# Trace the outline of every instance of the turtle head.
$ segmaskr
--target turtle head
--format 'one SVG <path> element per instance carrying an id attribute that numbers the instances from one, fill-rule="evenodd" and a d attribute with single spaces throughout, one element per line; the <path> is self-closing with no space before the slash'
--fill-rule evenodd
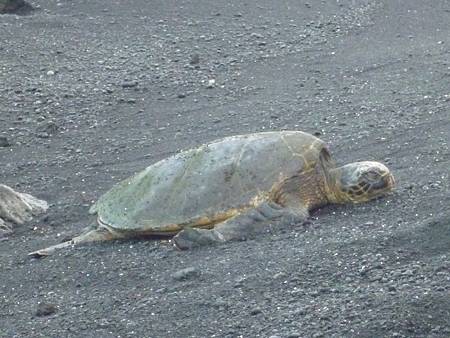
<path id="1" fill-rule="evenodd" d="M 386 166 L 378 162 L 366 161 L 347 164 L 347 165 L 337 168 L 337 177 L 336 187 L 338 191 L 336 195 L 337 202 L 351 202 L 356 203 L 368 201 L 383 195 L 393 190 L 395 183 L 394 177 Z"/>

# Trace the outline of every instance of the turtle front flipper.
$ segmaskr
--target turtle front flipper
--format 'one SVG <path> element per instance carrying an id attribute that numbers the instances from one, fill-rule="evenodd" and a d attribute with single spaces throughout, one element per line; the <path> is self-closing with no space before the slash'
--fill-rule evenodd
<path id="1" fill-rule="evenodd" d="M 102 241 L 106 241 L 120 238 L 117 234 L 112 232 L 107 228 L 101 225 L 100 227 L 88 230 L 84 233 L 68 241 L 61 243 L 42 249 L 30 253 L 27 255 L 34 257 L 43 257 L 51 255 L 55 250 L 71 247 L 79 244 L 91 242 Z"/>
<path id="2" fill-rule="evenodd" d="M 285 208 L 273 202 L 264 202 L 256 208 L 248 210 L 226 221 L 219 224 L 210 230 L 194 228 L 186 228 L 181 231 L 172 239 L 175 245 L 178 249 L 185 250 L 197 247 L 216 244 L 234 240 L 237 241 L 252 238 L 258 234 L 266 232 L 270 229 L 269 224 L 274 223 L 281 225 L 295 224 L 302 223 L 307 219 L 307 212 L 300 209 Z"/>

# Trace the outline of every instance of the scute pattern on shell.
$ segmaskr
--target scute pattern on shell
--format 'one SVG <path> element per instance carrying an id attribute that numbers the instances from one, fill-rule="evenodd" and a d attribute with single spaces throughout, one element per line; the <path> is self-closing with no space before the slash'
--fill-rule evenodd
<path id="1" fill-rule="evenodd" d="M 132 177 L 118 184 L 103 196 L 99 200 L 91 209 L 91 213 L 97 213 L 101 223 L 117 230 L 152 234 L 175 232 L 186 226 L 195 226 L 206 227 L 230 217 L 247 208 L 251 208 L 266 198 L 271 188 L 279 181 L 315 166 L 322 150 L 325 146 L 323 141 L 309 134 L 297 131 L 282 131 L 280 132 L 268 132 L 228 137 L 175 155 L 154 164 Z"/>

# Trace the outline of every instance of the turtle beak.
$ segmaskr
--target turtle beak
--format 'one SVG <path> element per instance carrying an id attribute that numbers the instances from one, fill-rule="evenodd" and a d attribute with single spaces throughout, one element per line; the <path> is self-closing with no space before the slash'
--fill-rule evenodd
<path id="1" fill-rule="evenodd" d="M 372 187 L 375 191 L 379 190 L 378 191 L 377 195 L 383 195 L 394 190 L 395 186 L 395 180 L 392 174 L 391 173 L 387 173 L 380 181 L 372 186 Z"/>
<path id="2" fill-rule="evenodd" d="M 394 176 L 390 173 L 385 178 L 386 186 L 387 186 L 389 191 L 392 191 L 395 187 L 395 180 Z"/>
<path id="3" fill-rule="evenodd" d="M 381 192 L 384 192 L 393 190 L 395 186 L 395 180 L 393 176 L 390 172 L 388 172 L 380 179 L 375 183 L 371 184 L 371 189 L 377 190 Z"/>

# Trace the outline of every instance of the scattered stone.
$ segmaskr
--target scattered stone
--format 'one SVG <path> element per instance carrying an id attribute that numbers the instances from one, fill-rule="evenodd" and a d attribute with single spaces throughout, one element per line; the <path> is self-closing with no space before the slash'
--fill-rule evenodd
<path id="1" fill-rule="evenodd" d="M 253 38 L 259 39 L 263 38 L 263 35 L 253 32 L 255 33 L 252 33 L 249 35 Z"/>
<path id="2" fill-rule="evenodd" d="M 309 294 L 313 297 L 318 297 L 320 294 L 320 292 L 316 290 L 314 290 Z"/>
<path id="3" fill-rule="evenodd" d="M 126 81 L 121 84 L 122 88 L 133 88 L 138 86 L 138 82 L 136 81 Z"/>
<path id="4" fill-rule="evenodd" d="M 296 315 L 296 316 L 298 315 L 303 316 L 307 314 L 307 309 L 305 308 L 297 308 L 299 309 L 295 309 L 292 313 Z"/>
<path id="5" fill-rule="evenodd" d="M 214 88 L 216 83 L 215 79 L 209 79 L 208 82 L 207 88 Z"/>
<path id="6" fill-rule="evenodd" d="M 11 144 L 7 138 L 6 136 L 0 136 L 0 147 L 7 147 L 11 146 Z"/>
<path id="7" fill-rule="evenodd" d="M 211 303 L 212 305 L 213 306 L 217 308 L 221 308 L 225 309 L 229 307 L 231 304 L 223 299 L 224 298 L 218 298 Z"/>
<path id="8" fill-rule="evenodd" d="M 279 272 L 272 276 L 273 279 L 286 278 L 287 274 L 283 272 Z"/>
<path id="9" fill-rule="evenodd" d="M 54 122 L 52 121 L 50 121 L 37 127 L 36 131 L 38 132 L 38 137 L 42 137 L 46 138 L 50 136 L 50 135 L 54 135 L 58 130 L 59 129 L 58 125 Z"/>
<path id="10" fill-rule="evenodd" d="M 189 62 L 191 65 L 195 65 L 199 64 L 200 60 L 200 58 L 199 54 L 193 54 L 193 56 L 192 54 Z"/>
<path id="11" fill-rule="evenodd" d="M 26 14 L 32 11 L 34 9 L 33 8 L 30 4 L 23 0 L 0 0 L 0 14 Z"/>
<path id="12" fill-rule="evenodd" d="M 41 138 L 45 139 L 50 137 L 50 135 L 48 133 L 44 132 L 40 132 L 35 135 L 39 138 Z"/>
<path id="13" fill-rule="evenodd" d="M 35 314 L 39 317 L 47 316 L 53 314 L 57 311 L 57 309 L 56 305 L 48 303 L 39 303 Z"/>
<path id="14" fill-rule="evenodd" d="M 172 278 L 177 281 L 187 280 L 188 279 L 196 277 L 200 275 L 200 273 L 197 269 L 193 267 L 189 267 L 178 271 L 172 274 Z"/>
<path id="15" fill-rule="evenodd" d="M 259 307 L 256 307 L 250 310 L 250 312 L 251 315 L 257 315 L 263 312 L 262 311 Z"/>
<path id="16" fill-rule="evenodd" d="M 236 279 L 234 284 L 233 285 L 234 288 L 239 288 L 243 286 L 245 281 L 246 281 L 246 277 L 240 277 Z"/>
<path id="17" fill-rule="evenodd" d="M 55 73 L 53 70 L 49 70 L 47 73 L 48 76 L 52 76 L 56 74 Z"/>

